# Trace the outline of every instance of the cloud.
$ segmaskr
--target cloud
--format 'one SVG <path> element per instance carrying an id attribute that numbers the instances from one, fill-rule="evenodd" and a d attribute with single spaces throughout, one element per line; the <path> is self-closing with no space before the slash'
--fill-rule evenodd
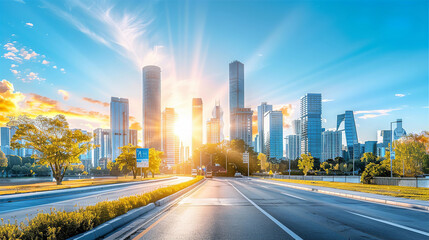
<path id="1" fill-rule="evenodd" d="M 292 108 L 292 104 L 287 104 L 282 106 L 277 110 L 280 111 L 283 113 L 283 127 L 285 128 L 290 128 L 289 119 L 291 115 L 293 110 Z"/>
<path id="2" fill-rule="evenodd" d="M 10 69 L 11 72 L 16 75 L 20 72 L 14 69 Z"/>
<path id="3" fill-rule="evenodd" d="M 57 69 L 57 66 L 53 66 L 54 69 Z"/>
<path id="4" fill-rule="evenodd" d="M 405 97 L 407 95 L 403 94 L 397 93 L 399 94 L 395 94 L 396 97 Z"/>
<path id="5" fill-rule="evenodd" d="M 46 65 L 50 63 L 48 62 L 50 61 L 44 60 L 43 59 L 42 64 Z"/>
<path id="6" fill-rule="evenodd" d="M 86 97 L 81 98 L 85 101 L 95 104 L 97 104 L 101 105 L 105 107 L 109 107 L 110 105 L 109 103 L 100 101 L 98 100 L 93 99 Z"/>
<path id="7" fill-rule="evenodd" d="M 323 99 L 322 102 L 330 102 L 334 101 L 334 99 Z"/>
<path id="8" fill-rule="evenodd" d="M 26 60 L 30 60 L 32 58 L 36 58 L 36 56 L 40 55 L 38 54 L 34 51 L 31 49 L 27 51 L 27 50 L 24 49 L 26 48 L 22 48 L 20 51 L 19 55 L 20 55 Z"/>
<path id="9" fill-rule="evenodd" d="M 363 114 L 362 116 L 358 116 L 358 118 L 362 119 L 375 118 L 377 117 L 389 115 L 390 112 L 399 110 L 401 109 L 382 109 L 380 110 L 372 110 L 356 111 L 355 113 L 356 115 L 360 115 Z"/>
<path id="10" fill-rule="evenodd" d="M 30 73 L 26 75 L 26 79 L 23 79 L 24 82 L 30 82 L 35 80 L 39 81 L 43 81 L 46 79 L 39 77 L 39 74 L 34 72 L 30 72 Z"/>
<path id="11" fill-rule="evenodd" d="M 64 100 L 68 100 L 69 98 L 69 93 L 67 91 L 60 89 L 56 92 L 58 92 L 58 94 L 62 96 Z"/>
<path id="12" fill-rule="evenodd" d="M 19 66 L 15 64 L 11 64 L 11 68 L 17 67 Z"/>
<path id="13" fill-rule="evenodd" d="M 8 120 L 7 116 L 9 116 L 9 113 L 13 113 L 17 112 L 18 108 L 18 104 L 25 98 L 24 94 L 23 94 L 19 92 L 15 92 L 14 89 L 13 84 L 8 81 L 4 79 L 0 82 L 0 123 L 6 123 Z"/>
<path id="14" fill-rule="evenodd" d="M 4 45 L 4 48 L 8 51 L 15 53 L 19 52 L 18 51 L 14 45 L 13 43 L 8 43 Z"/>
<path id="15" fill-rule="evenodd" d="M 64 73 L 65 73 L 65 69 L 63 68 L 61 68 L 60 71 Z"/>
<path id="16" fill-rule="evenodd" d="M 142 130 L 141 124 L 138 122 L 134 122 L 130 125 L 129 129 L 131 129 L 138 130 L 138 131 Z"/>
<path id="17" fill-rule="evenodd" d="M 30 22 L 26 23 L 27 26 L 32 27 L 34 26 L 33 23 L 28 23 Z"/>

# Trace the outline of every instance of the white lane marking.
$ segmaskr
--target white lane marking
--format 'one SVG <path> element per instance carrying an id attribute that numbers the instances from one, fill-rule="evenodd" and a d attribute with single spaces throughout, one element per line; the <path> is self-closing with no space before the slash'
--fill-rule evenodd
<path id="1" fill-rule="evenodd" d="M 302 200 L 307 200 L 305 199 L 300 197 L 290 194 L 283 192 L 281 192 L 281 194 L 291 197 L 296 198 Z"/>
<path id="2" fill-rule="evenodd" d="M 256 208 L 271 220 L 283 230 L 293 238 L 296 240 L 304 240 L 296 234 L 291 230 L 285 226 L 280 222 L 264 210 L 258 206 L 258 205 L 248 198 L 241 192 L 232 184 L 228 181 L 229 184 L 241 195 L 248 201 Z"/>
<path id="3" fill-rule="evenodd" d="M 365 218 L 369 219 L 383 223 L 400 228 L 410 231 L 427 236 L 429 236 L 429 233 L 419 230 L 408 227 L 398 224 L 383 220 L 374 218 L 372 217 L 367 216 L 353 212 L 349 211 L 346 212 L 348 212 L 355 215 Z"/>

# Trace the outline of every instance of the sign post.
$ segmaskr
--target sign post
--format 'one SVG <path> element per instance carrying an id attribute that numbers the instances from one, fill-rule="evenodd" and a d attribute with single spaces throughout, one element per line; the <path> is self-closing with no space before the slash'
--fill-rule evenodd
<path id="1" fill-rule="evenodd" d="M 247 151 L 243 153 L 243 163 L 247 163 L 248 165 L 248 180 L 249 178 L 249 154 Z"/>
<path id="2" fill-rule="evenodd" d="M 149 166 L 149 149 L 147 148 L 136 148 L 136 157 L 137 167 L 140 168 L 141 168 L 141 180 L 142 178 L 143 172 L 143 168 L 148 168 Z"/>

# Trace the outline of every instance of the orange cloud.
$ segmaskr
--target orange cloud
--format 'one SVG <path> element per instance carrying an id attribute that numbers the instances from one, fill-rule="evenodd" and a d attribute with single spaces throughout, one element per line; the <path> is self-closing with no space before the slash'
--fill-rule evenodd
<path id="1" fill-rule="evenodd" d="M 98 104 L 103 106 L 105 107 L 109 107 L 110 105 L 109 103 L 100 101 L 98 100 L 92 99 L 87 97 L 83 97 L 83 100 L 94 104 Z"/>
<path id="2" fill-rule="evenodd" d="M 291 115 L 292 113 L 292 104 L 288 104 L 284 105 L 278 110 L 282 112 L 283 116 L 283 127 L 285 128 L 289 128 L 290 126 L 290 125 L 287 120 Z"/>
<path id="3" fill-rule="evenodd" d="M 9 113 L 18 111 L 19 106 L 19 102 L 20 102 L 25 98 L 24 94 L 23 94 L 19 92 L 14 92 L 14 89 L 13 84 L 8 81 L 4 79 L 0 82 L 0 124 L 3 123 L 3 124 L 9 121 L 10 120 L 6 117 L 11 115 L 9 115 Z"/>
<path id="4" fill-rule="evenodd" d="M 137 131 L 142 130 L 141 124 L 138 122 L 134 122 L 130 125 L 129 129 L 130 129 L 139 130 Z M 131 117 L 130 118 L 131 120 Z"/>

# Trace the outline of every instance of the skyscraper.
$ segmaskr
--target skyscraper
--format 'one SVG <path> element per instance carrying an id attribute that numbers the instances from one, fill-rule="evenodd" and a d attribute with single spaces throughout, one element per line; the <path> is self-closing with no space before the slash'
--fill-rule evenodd
<path id="1" fill-rule="evenodd" d="M 344 122 L 344 129 L 343 129 L 339 131 L 344 131 L 345 133 L 346 142 L 349 155 L 349 159 L 353 159 L 353 152 L 357 152 L 358 151 L 353 151 L 354 145 L 358 143 L 358 139 L 356 127 L 354 118 L 354 114 L 353 111 L 345 111 L 345 113 L 343 114 L 337 115 L 337 126 L 336 130 L 338 131 L 338 130 L 343 122 Z"/>
<path id="2" fill-rule="evenodd" d="M 218 143 L 222 141 L 223 139 L 223 112 L 218 102 L 216 102 L 215 106 L 213 109 L 212 113 L 212 117 L 211 119 L 207 121 L 207 143 Z"/>
<path id="3" fill-rule="evenodd" d="M 112 155 L 112 162 L 120 155 L 120 150 L 119 148 L 128 144 L 129 136 L 128 137 L 129 129 L 129 106 L 128 99 L 122 98 L 112 97 L 110 105 L 110 123 L 111 133 Z"/>
<path id="4" fill-rule="evenodd" d="M 392 139 L 392 131 L 388 130 L 378 130 L 377 133 L 377 156 L 384 157 L 385 155 L 385 151 L 389 146 L 390 143 Z"/>
<path id="5" fill-rule="evenodd" d="M 257 110 L 258 112 L 258 130 L 259 140 L 258 138 L 259 144 L 259 152 L 263 153 L 267 153 L 264 150 L 264 116 L 266 112 L 270 111 L 274 110 L 273 109 L 272 105 L 268 105 L 266 102 L 262 102 L 260 106 L 259 105 Z"/>
<path id="6" fill-rule="evenodd" d="M 321 125 L 322 103 L 322 98 L 321 94 L 317 93 L 308 93 L 300 99 L 301 131 L 301 153 L 306 154 L 311 153 L 312 156 L 316 158 L 321 158 L 321 139 L 322 129 Z"/>
<path id="7" fill-rule="evenodd" d="M 203 103 L 201 98 L 193 98 L 192 101 L 192 150 L 191 154 L 194 154 L 194 151 L 199 148 L 202 144 L 203 136 Z"/>
<path id="8" fill-rule="evenodd" d="M 238 108 L 234 113 L 234 120 L 235 124 L 234 131 L 234 138 L 231 138 L 231 140 L 236 139 L 240 139 L 244 141 L 244 143 L 248 145 L 248 146 L 252 146 L 252 121 L 253 111 L 249 108 Z"/>
<path id="9" fill-rule="evenodd" d="M 128 143 L 129 143 L 136 146 L 137 144 L 138 146 L 138 130 L 132 129 L 130 129 L 129 132 L 129 138 Z"/>
<path id="10" fill-rule="evenodd" d="M 1 139 L 0 137 L 1 143 L 0 141 L 1 151 L 6 155 L 7 155 L 11 154 L 10 143 L 10 131 L 9 127 L 2 127 L 1 126 L 0 131 Z"/>
<path id="11" fill-rule="evenodd" d="M 99 166 L 104 169 L 106 168 L 106 162 L 110 162 L 112 158 L 111 153 L 112 148 L 111 145 L 111 136 L 110 129 L 104 129 L 98 128 L 93 131 L 94 135 L 94 145 L 98 145 L 99 147 L 94 148 L 93 153 L 94 151 L 94 164 L 93 162 L 94 167 L 99 167 Z M 100 162 L 100 158 L 101 160 L 101 165 Z"/>
<path id="12" fill-rule="evenodd" d="M 396 123 L 397 125 L 395 126 L 397 126 L 393 132 L 393 140 L 399 140 L 401 137 L 406 136 L 407 133 L 406 133 L 405 129 L 402 128 L 402 119 L 397 119 Z"/>
<path id="13" fill-rule="evenodd" d="M 265 147 L 264 147 L 268 159 L 272 158 L 276 158 L 278 160 L 283 159 L 283 115 L 281 111 L 267 111 L 264 116 L 264 135 Z"/>
<path id="14" fill-rule="evenodd" d="M 292 122 L 293 131 L 293 135 L 298 135 L 298 137 L 301 133 L 301 121 L 298 119 L 294 120 Z"/>
<path id="15" fill-rule="evenodd" d="M 172 167 L 176 162 L 176 148 L 179 149 L 179 146 L 176 146 L 177 142 L 176 136 L 175 133 L 175 125 L 177 116 L 175 112 L 174 108 L 165 108 L 165 109 L 162 113 L 162 150 L 164 153 L 164 162 L 168 167 Z"/>
<path id="16" fill-rule="evenodd" d="M 342 155 L 342 132 L 340 131 L 326 131 L 322 132 L 322 155 L 321 162 L 325 161 L 329 159 L 334 159 L 337 157 L 341 157 Z"/>
<path id="17" fill-rule="evenodd" d="M 143 146 L 147 148 L 154 148 L 160 151 L 161 147 L 161 69 L 157 66 L 145 66 L 143 69 Z"/>
<path id="18" fill-rule="evenodd" d="M 300 157 L 301 150 L 300 143 L 300 139 L 299 135 L 287 135 L 285 139 L 285 147 L 286 159 L 291 160 L 295 160 Z"/>
<path id="19" fill-rule="evenodd" d="M 373 155 L 376 155 L 377 153 L 377 141 L 367 141 L 365 142 L 364 153 L 373 153 Z"/>
<path id="20" fill-rule="evenodd" d="M 241 129 L 238 123 L 236 114 L 238 110 L 244 108 L 244 66 L 240 61 L 235 61 L 229 64 L 229 89 L 230 123 L 230 140 L 237 139 L 243 139 L 237 135 L 242 135 L 238 129 Z"/>

